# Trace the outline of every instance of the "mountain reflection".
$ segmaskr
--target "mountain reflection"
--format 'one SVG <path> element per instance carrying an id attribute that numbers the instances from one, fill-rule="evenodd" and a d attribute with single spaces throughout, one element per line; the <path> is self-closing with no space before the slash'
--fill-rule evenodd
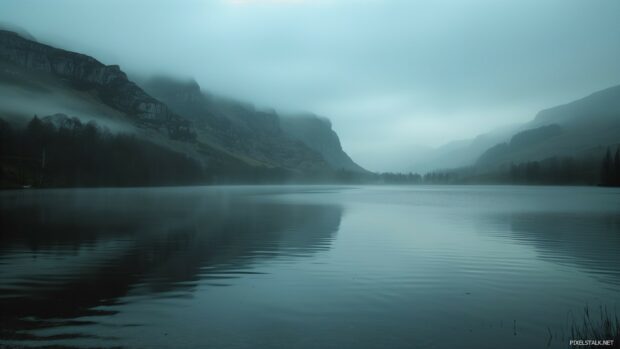
<path id="1" fill-rule="evenodd" d="M 493 216 L 493 221 L 509 225 L 510 238 L 515 241 L 535 247 L 539 259 L 566 265 L 573 265 L 602 281 L 609 284 L 620 285 L 620 271 L 617 267 L 620 263 L 620 256 L 617 252 L 620 248 L 620 216 L 616 211 L 590 212 L 542 212 L 523 212 L 508 214 L 501 214 Z"/>
<path id="2" fill-rule="evenodd" d="M 82 190 L 3 194 L 0 213 L 3 229 L 0 239 L 0 277 L 1 339 L 43 339 L 24 333 L 23 330 L 77 323 L 57 320 L 93 315 L 109 315 L 109 311 L 97 310 L 99 306 L 117 304 L 121 297 L 168 292 L 172 295 L 190 291 L 200 282 L 223 286 L 232 277 L 253 272 L 252 264 L 267 258 L 307 256 L 317 251 L 328 249 L 341 220 L 342 207 L 334 205 L 285 204 L 263 199 L 268 192 L 263 190 L 250 193 L 242 190 L 225 190 L 212 188 L 164 189 L 155 190 L 126 189 L 110 190 Z"/>

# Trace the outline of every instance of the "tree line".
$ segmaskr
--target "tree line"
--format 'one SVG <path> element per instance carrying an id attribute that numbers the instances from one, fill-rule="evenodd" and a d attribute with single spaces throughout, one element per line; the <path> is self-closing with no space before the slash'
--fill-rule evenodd
<path id="1" fill-rule="evenodd" d="M 335 183 L 356 183 L 360 181 L 356 174 L 344 172 L 303 173 L 282 168 L 249 165 L 240 160 L 204 147 L 197 147 L 204 157 L 199 160 L 184 153 L 175 151 L 128 133 L 113 133 L 93 121 L 85 123 L 76 118 L 65 117 L 55 118 L 48 117 L 40 118 L 35 115 L 24 128 L 14 127 L 0 117 L 0 188 L 45 187 L 107 187 L 228 184 Z"/>
<path id="2" fill-rule="evenodd" d="M 620 173 L 620 147 L 613 158 L 609 150 L 605 157 L 601 168 L 601 161 L 593 157 L 580 158 L 568 157 L 553 157 L 541 160 L 513 163 L 496 168 L 486 168 L 478 166 L 473 166 L 429 172 L 423 175 L 415 173 L 382 173 L 374 175 L 374 180 L 380 183 L 393 184 L 511 184 L 534 185 L 593 185 L 616 186 L 620 185 L 620 181 L 618 177 Z"/>
<path id="3" fill-rule="evenodd" d="M 598 172 L 596 159 L 592 158 L 576 159 L 572 157 L 554 157 L 539 161 L 530 161 L 517 164 L 511 164 L 510 169 L 510 182 L 516 184 L 533 184 L 556 185 L 568 185 L 575 184 L 596 185 L 598 181 Z"/>
<path id="4" fill-rule="evenodd" d="M 197 183 L 205 180 L 205 172 L 202 165 L 186 155 L 138 138 L 130 134 L 114 134 L 93 122 L 84 123 L 76 118 L 66 118 L 58 125 L 46 118 L 41 119 L 36 116 L 27 125 L 25 129 L 12 127 L 9 123 L 0 118 L 0 186 L 5 187 L 22 187 L 37 186 L 41 187 L 110 186 L 167 185 Z"/>
<path id="5" fill-rule="evenodd" d="M 600 184 L 603 186 L 612 186 L 616 187 L 620 186 L 620 144 L 616 150 L 615 154 L 612 159 L 611 148 L 608 148 L 604 157 L 602 161 L 601 168 L 601 180 Z"/>
<path id="6" fill-rule="evenodd" d="M 346 183 L 373 184 L 530 184 L 563 185 L 577 184 L 611 186 L 620 186 L 620 145 L 614 153 L 608 148 L 602 160 L 591 158 L 554 157 L 539 161 L 526 161 L 490 171 L 475 166 L 427 173 L 423 175 L 416 173 L 360 173 L 342 170 L 331 173 L 296 173 L 285 169 L 250 166 L 233 159 L 218 159 L 219 154 L 210 154 L 210 167 L 187 155 L 153 143 L 130 134 L 115 134 L 93 122 L 83 123 L 79 119 L 66 117 L 60 122 L 35 116 L 24 128 L 14 128 L 0 117 L 0 187 L 86 187 L 109 186 L 140 186 L 243 183 L 259 184 L 264 183 Z"/>

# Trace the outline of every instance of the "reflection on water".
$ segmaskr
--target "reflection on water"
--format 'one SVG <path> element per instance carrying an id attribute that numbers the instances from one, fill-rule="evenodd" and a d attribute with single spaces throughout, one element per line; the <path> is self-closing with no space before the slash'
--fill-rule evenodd
<path id="1" fill-rule="evenodd" d="M 613 212 L 582 213 L 578 212 L 548 213 L 534 212 L 514 214 L 507 217 L 495 217 L 501 221 L 510 222 L 510 233 L 513 240 L 533 246 L 539 259 L 577 267 L 611 285 L 620 286 L 620 232 L 620 212 Z"/>
<path id="2" fill-rule="evenodd" d="M 27 346 L 58 345 L 74 347 L 182 348 L 363 348 L 546 347 L 550 328 L 555 337 L 548 347 L 565 348 L 567 343 L 566 316 L 588 304 L 615 307 L 620 300 L 620 191 L 600 188 L 491 187 L 365 187 L 357 188 L 284 186 L 280 187 L 231 187 L 22 191 L 0 193 L 0 322 L 0 344 Z"/>
<path id="3" fill-rule="evenodd" d="M 0 291 L 3 336 L 7 338 L 38 338 L 34 335 L 15 332 L 20 329 L 79 324 L 75 321 L 48 321 L 48 319 L 68 319 L 96 315 L 113 315 L 115 311 L 96 310 L 98 306 L 118 303 L 120 298 L 129 294 L 168 293 L 174 296 L 182 296 L 193 289 L 199 280 L 209 280 L 209 285 L 224 286 L 229 278 L 251 274 L 251 264 L 261 259 L 281 255 L 291 257 L 302 256 L 327 248 L 339 225 L 342 209 L 334 205 L 286 205 L 274 203 L 260 203 L 251 193 L 222 190 L 103 190 L 53 191 L 49 193 L 18 194 L 4 199 L 1 216 L 3 229 L 1 238 L 0 265 L 2 280 Z M 75 334 L 61 334 L 51 338 L 62 338 L 80 336 Z"/>

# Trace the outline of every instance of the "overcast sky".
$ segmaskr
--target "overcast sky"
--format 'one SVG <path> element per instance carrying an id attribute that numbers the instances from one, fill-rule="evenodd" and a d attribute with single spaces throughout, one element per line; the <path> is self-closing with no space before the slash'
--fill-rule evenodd
<path id="1" fill-rule="evenodd" d="M 503 125 L 530 120 L 538 110 L 578 98 L 602 88 L 620 84 L 620 0 L 452 0 L 203 0 L 199 1 L 127 0 L 1 0 L 0 21 L 20 26 L 42 41 L 95 56 L 105 64 L 119 64 L 124 71 L 136 74 L 164 73 L 195 78 L 205 90 L 287 112 L 311 111 L 330 118 L 347 152 L 360 164 L 371 170 L 402 170 L 407 168 L 410 156 L 422 147 L 434 147 L 452 140 L 471 137 Z"/>

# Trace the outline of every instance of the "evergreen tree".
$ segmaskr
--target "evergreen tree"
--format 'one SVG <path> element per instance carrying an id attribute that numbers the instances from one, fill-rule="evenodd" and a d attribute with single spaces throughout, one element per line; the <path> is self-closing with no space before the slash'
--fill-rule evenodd
<path id="1" fill-rule="evenodd" d="M 613 161 L 612 163 L 611 153 L 609 148 L 607 148 L 606 154 L 604 158 L 602 163 L 601 174 L 601 185 L 606 186 L 612 185 L 612 179 L 613 181 L 612 175 Z"/>
<path id="2" fill-rule="evenodd" d="M 616 186 L 620 186 L 620 144 L 617 148 L 614 158 L 613 173 L 613 184 Z"/>
<path id="3" fill-rule="evenodd" d="M 207 173 L 201 164 L 186 155 L 138 138 L 130 134 L 113 134 L 101 128 L 94 122 L 84 124 L 77 119 L 65 119 L 60 121 L 57 128 L 49 118 L 40 118 L 36 115 L 28 124 L 26 128 L 13 130 L 8 123 L 0 118 L 0 185 L 12 186 L 58 186 L 62 187 L 81 186 L 119 186 L 197 184 L 208 183 L 211 173 Z"/>

